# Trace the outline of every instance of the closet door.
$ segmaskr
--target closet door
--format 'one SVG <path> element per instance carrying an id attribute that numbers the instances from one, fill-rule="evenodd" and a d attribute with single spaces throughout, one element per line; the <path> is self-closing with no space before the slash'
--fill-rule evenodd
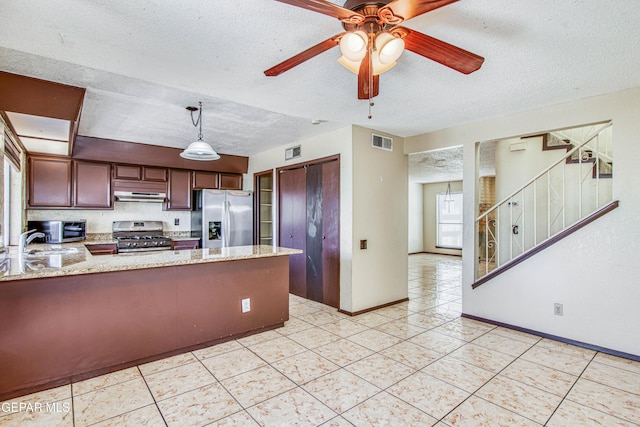
<path id="1" fill-rule="evenodd" d="M 323 302 L 323 259 L 322 261 L 323 235 L 323 164 L 312 164 L 307 167 L 306 182 L 306 267 L 307 289 L 307 298 L 319 302 Z"/>
<path id="2" fill-rule="evenodd" d="M 340 186 L 339 161 L 335 160 L 322 164 L 322 217 L 323 221 L 322 234 L 322 274 L 323 278 L 322 289 L 322 302 L 327 305 L 334 307 L 339 308 L 340 292 L 340 253 L 339 230 L 339 190 Z"/>
<path id="3" fill-rule="evenodd" d="M 290 277 L 290 293 L 307 298 L 306 273 L 306 183 L 304 167 L 291 170 L 281 171 L 278 178 L 279 196 L 279 246 L 303 250 L 302 254 L 291 255 L 289 259 Z"/>

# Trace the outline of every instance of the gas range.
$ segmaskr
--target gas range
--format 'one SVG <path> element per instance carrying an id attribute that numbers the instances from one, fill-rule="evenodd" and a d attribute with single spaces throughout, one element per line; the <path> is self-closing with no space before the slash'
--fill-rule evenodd
<path id="1" fill-rule="evenodd" d="M 117 243 L 118 252 L 121 253 L 147 251 L 170 250 L 172 245 L 172 240 L 163 234 L 163 225 L 162 221 L 114 221 L 112 228 L 113 236 Z"/>

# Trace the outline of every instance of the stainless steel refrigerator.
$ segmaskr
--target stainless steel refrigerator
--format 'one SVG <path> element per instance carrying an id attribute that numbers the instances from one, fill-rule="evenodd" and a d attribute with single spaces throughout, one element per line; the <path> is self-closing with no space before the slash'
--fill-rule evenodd
<path id="1" fill-rule="evenodd" d="M 206 189 L 197 191 L 194 195 L 194 208 L 191 214 L 191 221 L 192 237 L 200 238 L 201 248 L 216 248 L 234 246 L 253 245 L 253 199 L 252 192 L 231 190 L 220 190 Z"/>

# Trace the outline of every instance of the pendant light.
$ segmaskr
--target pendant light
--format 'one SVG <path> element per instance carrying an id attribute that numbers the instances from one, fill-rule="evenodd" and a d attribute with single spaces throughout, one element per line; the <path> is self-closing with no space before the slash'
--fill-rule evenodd
<path id="1" fill-rule="evenodd" d="M 184 151 L 180 153 L 180 157 L 190 160 L 205 161 L 211 161 L 220 159 L 220 155 L 207 143 L 203 141 L 202 128 L 202 102 L 199 102 L 199 108 L 190 106 L 185 108 L 191 112 L 192 122 L 194 126 L 199 126 L 198 140 L 191 143 Z M 194 120 L 193 115 L 194 111 L 199 111 L 198 119 Z"/>

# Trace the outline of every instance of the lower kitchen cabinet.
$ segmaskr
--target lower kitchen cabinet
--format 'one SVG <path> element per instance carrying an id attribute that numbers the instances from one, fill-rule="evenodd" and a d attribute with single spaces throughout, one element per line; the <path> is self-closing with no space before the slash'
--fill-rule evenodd
<path id="1" fill-rule="evenodd" d="M 172 241 L 172 249 L 175 250 L 189 250 L 198 249 L 199 247 L 199 239 L 195 239 L 191 240 L 190 239 L 188 240 L 176 240 Z"/>
<path id="2" fill-rule="evenodd" d="M 93 255 L 102 255 L 117 254 L 117 243 L 107 243 L 105 244 L 86 244 L 85 246 L 89 252 Z"/>

